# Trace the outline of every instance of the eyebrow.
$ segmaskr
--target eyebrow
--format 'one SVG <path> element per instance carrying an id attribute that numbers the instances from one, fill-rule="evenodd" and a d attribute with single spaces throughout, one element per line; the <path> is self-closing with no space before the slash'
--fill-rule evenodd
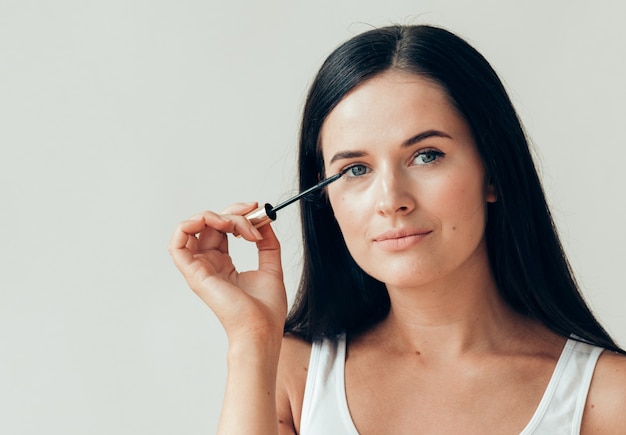
<path id="1" fill-rule="evenodd" d="M 428 130 L 418 134 L 401 143 L 401 147 L 404 148 L 411 146 L 424 140 L 428 138 L 433 137 L 452 138 L 448 134 L 438 130 Z M 330 164 L 338 160 L 345 159 L 358 158 L 367 155 L 367 153 L 363 151 L 357 150 L 352 151 L 341 151 L 335 154 L 330 160 Z"/>

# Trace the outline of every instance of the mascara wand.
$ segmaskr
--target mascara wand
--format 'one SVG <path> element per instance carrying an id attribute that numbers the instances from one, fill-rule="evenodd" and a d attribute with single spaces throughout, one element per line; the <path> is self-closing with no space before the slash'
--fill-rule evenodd
<path id="1" fill-rule="evenodd" d="M 244 216 L 252 223 L 255 228 L 258 228 L 272 221 L 276 220 L 277 217 L 276 212 L 310 194 L 320 190 L 329 184 L 339 179 L 346 171 L 342 171 L 321 181 L 312 187 L 281 203 L 274 207 L 269 202 Z"/>

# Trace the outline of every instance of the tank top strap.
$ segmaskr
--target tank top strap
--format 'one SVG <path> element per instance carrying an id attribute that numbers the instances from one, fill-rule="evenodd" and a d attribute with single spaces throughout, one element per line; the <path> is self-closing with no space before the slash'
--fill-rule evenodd
<path id="1" fill-rule="evenodd" d="M 344 435 L 359 435 L 350 416 L 345 391 L 345 377 L 346 337 L 343 333 L 335 339 L 326 338 L 321 341 L 316 341 L 312 345 L 301 414 L 300 435 L 319 435 L 323 434 Z"/>
<path id="2" fill-rule="evenodd" d="M 558 361 L 550 381 L 542 399 L 532 419 L 520 435 L 542 434 L 561 435 L 575 435 L 579 434 L 588 392 L 597 361 L 603 349 L 599 347 L 569 338 Z"/>

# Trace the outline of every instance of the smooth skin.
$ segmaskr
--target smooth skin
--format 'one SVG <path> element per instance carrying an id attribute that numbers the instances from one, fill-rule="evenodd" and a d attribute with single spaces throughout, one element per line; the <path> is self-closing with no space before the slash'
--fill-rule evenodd
<path id="1" fill-rule="evenodd" d="M 468 126 L 437 84 L 415 75 L 390 70 L 358 86 L 335 107 L 326 120 L 320 136 L 326 173 L 333 174 L 349 168 L 342 178 L 328 187 L 328 196 L 350 252 L 363 269 L 386 284 L 391 298 L 391 314 L 375 327 L 349 340 L 345 372 L 348 404 L 355 426 L 361 434 L 451 434 L 519 433 L 531 419 L 549 381 L 566 340 L 513 311 L 501 300 L 489 265 L 484 235 L 487 204 L 498 200 L 481 163 Z M 170 253 L 191 287 L 219 317 L 229 337 L 227 388 L 219 433 L 298 434 L 311 345 L 291 336 L 281 337 L 286 311 L 279 245 L 269 225 L 256 230 L 241 216 L 254 208 L 255 204 L 236 204 L 221 214 L 206 212 L 179 225 L 170 244 Z M 597 364 L 583 419 L 582 434 L 626 434 L 626 358 L 605 351 Z M 239 233 L 259 248 L 259 271 L 238 273 L 228 255 L 226 233 Z"/>
<path id="2" fill-rule="evenodd" d="M 282 338 L 282 332 L 287 310 L 287 302 L 280 258 L 280 245 L 269 225 L 257 231 L 243 215 L 256 208 L 256 203 L 233 205 L 220 214 L 205 212 L 179 224 L 174 233 L 169 245 L 169 251 L 176 265 L 194 292 L 215 312 L 227 333 L 229 342 L 227 384 L 218 433 L 227 434 L 258 433 L 276 434 L 278 430 L 278 419 L 276 411 L 276 374 Z M 228 253 L 227 233 L 240 235 L 246 240 L 256 243 L 259 260 L 258 270 L 241 273 L 237 271 Z"/>

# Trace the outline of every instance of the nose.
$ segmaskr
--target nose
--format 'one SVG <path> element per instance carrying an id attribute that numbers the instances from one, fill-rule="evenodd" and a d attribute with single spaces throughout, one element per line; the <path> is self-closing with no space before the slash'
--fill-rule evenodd
<path id="1" fill-rule="evenodd" d="M 377 213 L 383 216 L 404 215 L 411 213 L 416 207 L 415 193 L 411 191 L 411 183 L 405 178 L 400 170 L 390 169 L 379 171 L 378 178 L 378 195 L 376 207 Z"/>

